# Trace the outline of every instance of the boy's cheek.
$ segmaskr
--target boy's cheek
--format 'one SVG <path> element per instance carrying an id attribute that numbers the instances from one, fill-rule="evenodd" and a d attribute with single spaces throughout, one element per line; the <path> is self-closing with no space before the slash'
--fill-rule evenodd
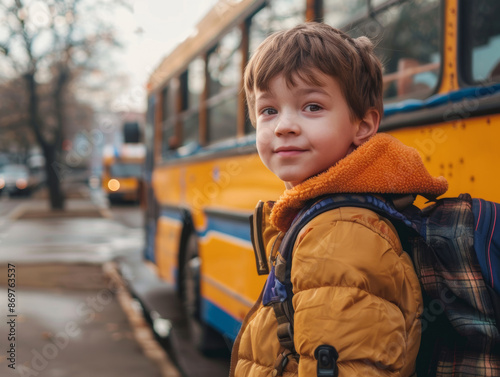
<path id="1" fill-rule="evenodd" d="M 269 148 L 272 142 L 274 135 L 273 131 L 271 129 L 262 127 L 258 127 L 257 129 L 256 136 L 256 142 L 259 149 L 264 148 Z"/>

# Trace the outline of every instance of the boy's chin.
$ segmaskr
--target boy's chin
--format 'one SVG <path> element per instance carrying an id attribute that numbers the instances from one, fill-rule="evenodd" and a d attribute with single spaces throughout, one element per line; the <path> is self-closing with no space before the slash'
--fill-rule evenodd
<path id="1" fill-rule="evenodd" d="M 303 180 L 295 181 L 284 181 L 286 189 L 291 189 L 302 184 L 312 178 L 316 176 L 321 173 L 317 173 L 319 174 L 314 175 Z"/>
<path id="2" fill-rule="evenodd" d="M 328 169 L 324 170 L 312 175 L 313 176 L 308 177 L 303 180 L 297 181 L 289 181 L 283 180 L 283 181 L 285 184 L 286 189 L 290 189 L 302 184 L 308 181 L 325 173 L 333 167 L 329 167 Z"/>

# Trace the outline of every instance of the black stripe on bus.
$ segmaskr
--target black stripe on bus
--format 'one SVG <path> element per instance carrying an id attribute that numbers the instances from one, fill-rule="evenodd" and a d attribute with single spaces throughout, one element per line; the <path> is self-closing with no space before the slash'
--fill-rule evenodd
<path id="1" fill-rule="evenodd" d="M 204 211 L 207 216 L 213 218 L 218 218 L 222 220 L 231 221 L 243 222 L 249 225 L 249 217 L 251 216 L 251 212 L 246 213 L 236 212 L 210 208 L 205 208 Z"/>
<path id="2" fill-rule="evenodd" d="M 391 116 L 381 121 L 380 130 L 384 132 L 399 129 L 443 123 L 457 121 L 465 121 L 470 118 L 495 114 L 500 110 L 500 95 L 492 95 L 482 98 L 466 99 L 459 102 L 451 103 L 433 108 L 427 108 L 420 110 L 397 114 Z"/>

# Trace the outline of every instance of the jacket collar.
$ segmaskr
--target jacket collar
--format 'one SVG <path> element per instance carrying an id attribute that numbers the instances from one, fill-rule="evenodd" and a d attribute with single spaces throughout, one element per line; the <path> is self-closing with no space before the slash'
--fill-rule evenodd
<path id="1" fill-rule="evenodd" d="M 444 177 L 432 177 L 426 169 L 418 152 L 413 148 L 407 146 L 388 134 L 379 133 L 329 169 L 284 192 L 273 207 L 270 220 L 275 227 L 283 231 L 287 230 L 296 214 L 305 204 L 309 200 L 323 195 L 341 193 L 403 194 L 419 194 L 428 198 L 435 198 L 445 193 L 448 187 L 448 183 Z"/>

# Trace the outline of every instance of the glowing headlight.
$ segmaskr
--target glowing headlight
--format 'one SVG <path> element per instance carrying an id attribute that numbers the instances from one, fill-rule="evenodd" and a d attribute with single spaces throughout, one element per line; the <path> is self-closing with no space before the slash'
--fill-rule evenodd
<path id="1" fill-rule="evenodd" d="M 112 179 L 108 181 L 108 187 L 111 191 L 115 191 L 119 190 L 120 186 L 120 182 L 119 181 L 115 179 Z"/>
<path id="2" fill-rule="evenodd" d="M 4 188 L 5 186 L 5 180 L 2 178 L 0 178 L 0 189 Z"/>
<path id="3" fill-rule="evenodd" d="M 16 187 L 21 190 L 25 189 L 27 186 L 27 180 L 22 178 L 20 178 L 16 180 Z"/>

